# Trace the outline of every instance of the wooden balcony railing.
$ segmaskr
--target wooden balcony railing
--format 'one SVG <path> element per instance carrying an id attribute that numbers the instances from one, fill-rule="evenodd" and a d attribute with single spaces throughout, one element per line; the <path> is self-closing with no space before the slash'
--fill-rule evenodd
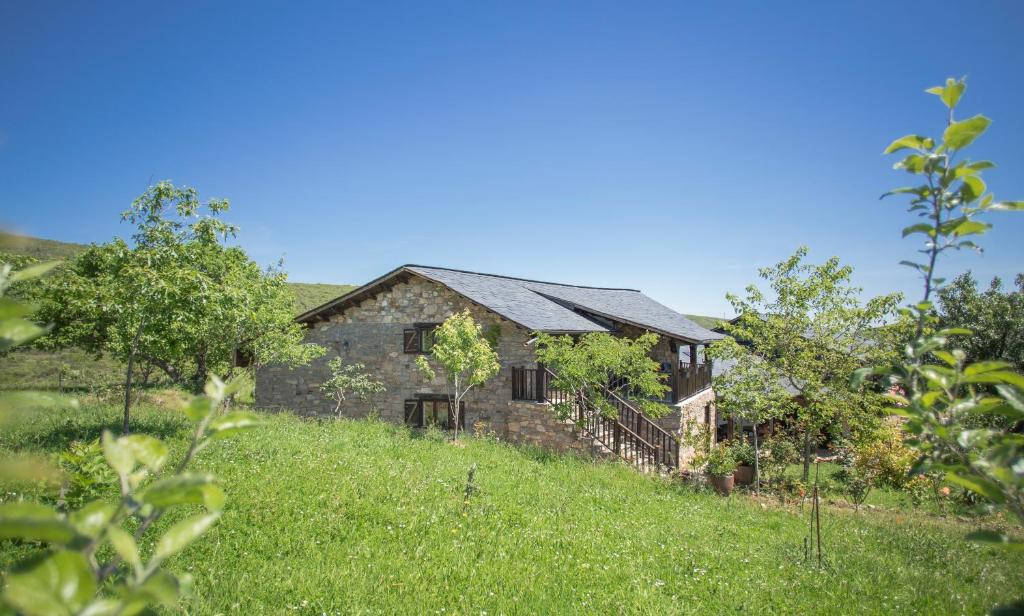
<path id="1" fill-rule="evenodd" d="M 615 410 L 613 416 L 602 413 L 593 401 L 550 386 L 556 376 L 544 367 L 536 368 L 512 367 L 512 397 L 516 400 L 544 402 L 570 406 L 570 415 L 576 425 L 586 434 L 599 441 L 618 456 L 642 470 L 678 467 L 679 444 L 675 437 L 648 418 L 626 400 L 605 388 L 601 392 L 605 402 Z"/>
<path id="2" fill-rule="evenodd" d="M 712 372 L 711 364 L 707 363 L 701 363 L 694 365 L 688 362 L 681 362 L 676 376 L 675 393 L 675 398 L 674 402 L 678 402 L 704 390 L 711 386 Z"/>

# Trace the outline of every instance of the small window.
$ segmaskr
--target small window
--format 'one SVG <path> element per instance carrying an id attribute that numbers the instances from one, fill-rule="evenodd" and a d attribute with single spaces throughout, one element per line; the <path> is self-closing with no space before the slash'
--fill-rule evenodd
<path id="1" fill-rule="evenodd" d="M 450 429 L 455 423 L 454 413 L 451 412 L 451 403 L 446 399 L 431 399 L 427 400 L 405 400 L 405 423 L 413 427 L 424 428 L 430 426 L 435 426 L 442 429 Z M 459 427 L 465 428 L 465 402 L 460 402 Z"/>
<path id="2" fill-rule="evenodd" d="M 414 354 L 419 354 L 430 353 L 434 343 L 434 331 L 439 324 L 418 324 L 413 328 L 405 329 L 403 333 L 403 348 L 405 353 Z"/>

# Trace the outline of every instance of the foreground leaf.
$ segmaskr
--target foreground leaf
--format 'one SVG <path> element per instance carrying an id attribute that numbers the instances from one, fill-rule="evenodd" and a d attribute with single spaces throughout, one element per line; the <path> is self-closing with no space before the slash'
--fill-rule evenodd
<path id="1" fill-rule="evenodd" d="M 84 556 L 76 552 L 63 551 L 55 553 L 25 572 L 8 575 L 3 598 L 21 612 L 33 616 L 68 615 L 77 613 L 93 596 L 96 588 L 94 579 Z"/>
<path id="2" fill-rule="evenodd" d="M 219 513 L 209 513 L 202 515 L 190 517 L 175 524 L 162 536 L 158 542 L 153 556 L 160 561 L 180 551 L 205 532 L 219 519 Z"/>

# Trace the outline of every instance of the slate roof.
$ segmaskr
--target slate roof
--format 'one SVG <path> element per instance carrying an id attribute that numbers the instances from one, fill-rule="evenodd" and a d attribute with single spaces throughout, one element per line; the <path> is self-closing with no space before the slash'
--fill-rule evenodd
<path id="1" fill-rule="evenodd" d="M 685 341 L 700 343 L 723 338 L 722 334 L 710 331 L 634 289 L 589 287 L 545 282 L 444 268 L 415 265 L 405 265 L 349 294 L 354 296 L 403 272 L 409 272 L 437 282 L 496 313 L 531 330 L 558 333 L 578 333 L 610 331 L 608 320 L 629 324 Z M 341 304 L 347 295 L 298 317 L 301 321 L 316 315 L 319 311 Z"/>

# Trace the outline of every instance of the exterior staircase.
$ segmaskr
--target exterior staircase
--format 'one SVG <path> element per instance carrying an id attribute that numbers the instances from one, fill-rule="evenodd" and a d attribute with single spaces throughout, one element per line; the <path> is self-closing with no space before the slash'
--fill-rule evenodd
<path id="1" fill-rule="evenodd" d="M 592 439 L 606 450 L 644 472 L 659 472 L 670 471 L 679 467 L 679 444 L 677 438 L 654 422 L 626 400 L 606 388 L 602 388 L 601 395 L 616 411 L 614 416 L 605 415 L 593 401 L 582 395 L 575 395 L 553 387 L 556 375 L 545 367 L 535 369 L 523 368 L 513 368 L 513 397 L 567 407 L 569 411 L 569 418 L 584 437 Z"/>

